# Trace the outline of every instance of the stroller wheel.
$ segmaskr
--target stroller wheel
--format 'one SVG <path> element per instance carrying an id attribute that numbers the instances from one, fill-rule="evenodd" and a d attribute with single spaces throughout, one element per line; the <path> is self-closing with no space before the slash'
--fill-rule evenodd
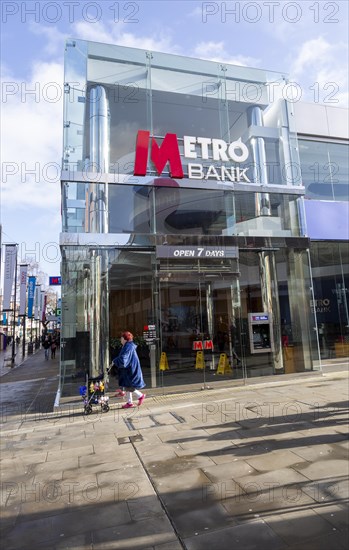
<path id="1" fill-rule="evenodd" d="M 102 407 L 102 412 L 108 412 L 110 408 L 108 404 L 103 404 Z"/>
<path id="2" fill-rule="evenodd" d="M 86 405 L 84 411 L 85 414 L 88 415 L 92 413 L 92 406 L 90 405 Z"/>

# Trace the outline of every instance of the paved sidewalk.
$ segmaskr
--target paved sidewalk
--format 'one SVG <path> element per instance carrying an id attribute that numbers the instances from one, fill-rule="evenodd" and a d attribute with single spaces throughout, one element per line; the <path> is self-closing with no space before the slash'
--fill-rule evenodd
<path id="1" fill-rule="evenodd" d="M 6 374 L 13 368 L 15 368 L 21 365 L 29 358 L 33 357 L 40 349 L 36 350 L 34 346 L 33 354 L 28 354 L 28 345 L 26 345 L 25 355 L 23 357 L 23 348 L 21 344 L 15 348 L 14 367 L 11 360 L 12 358 L 12 345 L 7 347 L 5 350 L 0 350 L 0 377 Z"/>
<path id="2" fill-rule="evenodd" d="M 0 379 L 2 403 L 1 501 L 2 505 L 2 545 L 6 550 L 31 549 L 92 549 L 193 550 L 241 548 L 245 550 L 341 550 L 348 547 L 348 448 L 347 431 L 348 409 L 348 376 L 346 371 L 326 372 L 324 376 L 301 377 L 238 387 L 182 393 L 176 396 L 148 395 L 142 407 L 124 411 L 120 409 L 121 400 L 111 398 L 111 411 L 102 414 L 96 405 L 92 415 L 84 416 L 81 401 L 73 400 L 70 405 L 53 412 L 54 390 L 57 386 L 58 360 L 44 363 L 40 353 Z"/>

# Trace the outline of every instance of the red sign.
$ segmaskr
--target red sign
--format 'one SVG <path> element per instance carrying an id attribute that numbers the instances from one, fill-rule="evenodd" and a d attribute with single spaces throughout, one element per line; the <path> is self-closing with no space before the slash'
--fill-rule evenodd
<path id="1" fill-rule="evenodd" d="M 49 279 L 49 286 L 60 285 L 61 285 L 61 276 L 50 276 Z"/>
<path id="2" fill-rule="evenodd" d="M 203 350 L 203 345 L 202 341 L 193 341 L 193 349 L 194 351 Z"/>
<path id="3" fill-rule="evenodd" d="M 213 351 L 214 347 L 213 349 L 213 341 L 211 340 L 205 340 L 204 343 L 204 348 L 205 350 L 209 350 Z"/>
<path id="4" fill-rule="evenodd" d="M 167 133 L 160 147 L 157 144 L 154 137 L 152 137 L 151 146 L 151 159 L 154 164 L 159 175 L 161 174 L 167 162 L 170 164 L 170 177 L 182 179 L 184 176 L 176 134 Z M 136 148 L 134 171 L 134 175 L 139 176 L 145 176 L 147 168 L 150 131 L 139 130 L 137 135 Z"/>

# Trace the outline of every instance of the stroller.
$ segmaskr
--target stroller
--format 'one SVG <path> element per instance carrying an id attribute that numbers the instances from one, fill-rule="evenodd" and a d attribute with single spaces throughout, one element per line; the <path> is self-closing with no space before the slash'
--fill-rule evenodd
<path id="1" fill-rule="evenodd" d="M 108 412 L 110 408 L 109 405 L 109 397 L 104 394 L 109 382 L 109 369 L 106 375 L 101 374 L 98 377 L 90 378 L 86 376 L 86 386 L 80 386 L 79 391 L 84 403 L 84 414 L 88 415 L 92 413 L 94 404 L 100 405 L 102 412 Z"/>

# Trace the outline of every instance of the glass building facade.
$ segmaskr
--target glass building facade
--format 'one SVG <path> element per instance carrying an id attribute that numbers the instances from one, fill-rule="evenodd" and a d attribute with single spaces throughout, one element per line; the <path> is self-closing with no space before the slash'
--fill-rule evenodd
<path id="1" fill-rule="evenodd" d="M 346 144 L 311 141 L 307 135 L 297 138 L 294 106 L 275 94 L 275 82 L 288 82 L 283 74 L 129 48 L 77 40 L 67 42 L 65 64 L 64 142 L 62 176 L 62 313 L 61 394 L 68 390 L 68 380 L 86 373 L 92 377 L 106 370 L 118 350 L 120 333 L 126 329 L 134 333 L 147 387 L 167 388 L 189 384 L 202 384 L 260 376 L 309 371 L 321 368 L 321 358 L 343 352 L 347 327 L 348 252 L 345 241 L 309 240 L 306 202 L 348 205 L 348 174 L 345 170 Z M 326 288 L 335 302 L 329 319 L 317 315 Z M 326 348 L 321 333 L 326 325 Z"/>

